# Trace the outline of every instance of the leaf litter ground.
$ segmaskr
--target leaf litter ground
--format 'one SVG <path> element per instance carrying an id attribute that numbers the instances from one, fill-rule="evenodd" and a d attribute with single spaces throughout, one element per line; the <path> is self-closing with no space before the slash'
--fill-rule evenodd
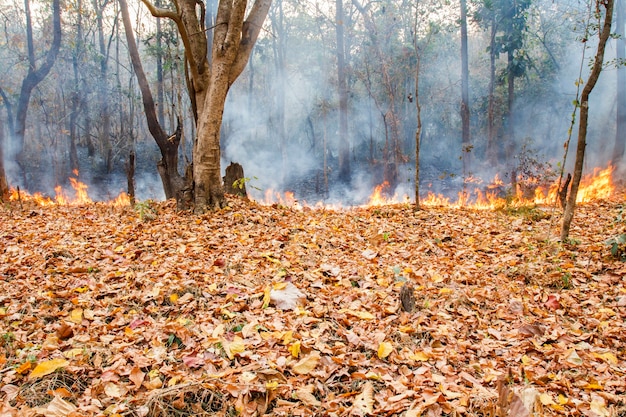
<path id="1" fill-rule="evenodd" d="M 415 211 L 405 205 L 340 210 L 299 210 L 277 205 L 269 207 L 234 199 L 225 210 L 201 216 L 177 213 L 171 203 L 145 204 L 140 211 L 101 204 L 45 207 L 5 205 L 0 211 L 0 416 L 189 416 L 193 415 L 360 416 L 524 416 L 529 415 L 626 416 L 626 265 L 612 256 L 605 240 L 625 231 L 618 202 L 599 202 L 578 207 L 572 231 L 573 242 L 562 244 L 553 239 L 558 227 L 558 213 L 534 208 L 489 211 L 437 208 Z M 400 293 L 410 289 L 414 311 L 401 311 Z"/>

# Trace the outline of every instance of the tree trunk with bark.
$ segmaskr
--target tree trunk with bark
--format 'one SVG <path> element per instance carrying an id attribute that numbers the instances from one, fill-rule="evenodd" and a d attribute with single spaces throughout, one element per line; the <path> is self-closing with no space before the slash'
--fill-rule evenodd
<path id="1" fill-rule="evenodd" d="M 142 96 L 143 105 L 149 130 L 159 148 L 162 159 L 157 163 L 157 167 L 163 186 L 166 198 L 178 198 L 184 188 L 190 186 L 190 181 L 185 181 L 178 171 L 178 148 L 181 138 L 181 124 L 179 123 L 176 132 L 169 136 L 164 130 L 158 120 L 154 99 L 146 76 L 142 66 L 131 23 L 126 0 L 119 0 L 123 23 L 125 28 L 125 32 L 132 64 L 136 75 Z"/>
<path id="2" fill-rule="evenodd" d="M 623 65 L 626 58 L 626 41 L 624 38 L 626 34 L 624 28 L 625 21 L 624 10 L 624 0 L 617 0 L 615 5 L 616 13 L 616 28 L 615 32 L 617 36 L 616 43 L 617 74 L 616 97 L 617 102 L 616 117 L 616 132 L 614 148 L 611 160 L 613 167 L 617 168 L 621 173 L 626 144 L 626 66 Z"/>
<path id="3" fill-rule="evenodd" d="M 0 116 L 0 201 L 4 201 L 8 196 L 9 190 L 7 181 L 4 166 L 3 150 L 4 142 L 4 128 L 2 119 Z"/>
<path id="4" fill-rule="evenodd" d="M 348 134 L 348 91 L 346 75 L 346 65 L 345 60 L 346 56 L 346 52 L 344 44 L 344 22 L 345 18 L 343 8 L 343 0 L 336 0 L 336 32 L 337 74 L 339 102 L 339 170 L 338 177 L 339 181 L 345 184 L 349 184 L 351 179 L 350 158 L 350 142 Z"/>
<path id="5" fill-rule="evenodd" d="M 224 203 L 224 192 L 221 175 L 220 133 L 225 102 L 229 89 L 245 67 L 269 9 L 271 0 L 255 0 L 246 18 L 247 2 L 244 0 L 220 0 L 218 6 L 214 27 L 207 30 L 205 26 L 206 11 L 203 3 L 192 0 L 174 0 L 176 11 L 156 7 L 148 0 L 142 0 L 154 17 L 166 17 L 174 21 L 181 36 L 185 51 L 188 87 L 197 123 L 197 135 L 193 152 L 193 196 L 194 210 L 199 214 L 209 209 L 222 207 Z M 207 60 L 207 36 L 212 38 L 211 61 Z"/>
<path id="6" fill-rule="evenodd" d="M 461 99 L 462 138 L 462 153 L 463 177 L 470 175 L 471 158 L 470 127 L 469 89 L 468 45 L 467 22 L 467 9 L 466 0 L 460 0 L 461 13 L 460 11 L 461 18 L 460 22 L 461 28 L 461 84 L 462 88 Z"/>
<path id="7" fill-rule="evenodd" d="M 24 145 L 26 126 L 26 120 L 31 94 L 35 87 L 47 76 L 55 62 L 60 49 L 62 32 L 61 29 L 61 15 L 60 0 L 53 0 L 52 6 L 53 36 L 52 42 L 40 66 L 38 68 L 33 37 L 33 30 L 29 0 L 25 0 L 27 43 L 27 50 L 29 66 L 27 74 L 22 83 L 16 109 L 15 117 L 15 121 L 9 122 L 11 138 L 15 142 L 16 148 L 16 161 L 20 168 L 24 183 L 23 185 L 27 187 L 26 178 L 24 149 Z"/>
<path id="8" fill-rule="evenodd" d="M 575 212 L 577 195 L 582 175 L 586 145 L 589 109 L 589 97 L 599 78 L 602 69 L 606 44 L 611 34 L 611 29 L 613 14 L 614 0 L 606 0 L 601 3 L 605 8 L 604 19 L 599 36 L 597 50 L 589 77 L 582 90 L 580 101 L 580 113 L 576 157 L 571 187 L 564 212 L 561 230 L 560 238 L 562 242 L 568 240 L 571 223 Z"/>

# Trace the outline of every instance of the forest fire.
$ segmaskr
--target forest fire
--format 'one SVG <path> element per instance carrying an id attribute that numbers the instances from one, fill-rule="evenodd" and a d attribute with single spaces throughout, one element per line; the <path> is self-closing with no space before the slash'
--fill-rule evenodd
<path id="1" fill-rule="evenodd" d="M 549 205 L 558 204 L 558 196 L 559 184 L 558 179 L 550 184 L 541 184 L 535 180 L 518 181 L 513 194 L 511 184 L 506 184 L 497 174 L 487 185 L 480 177 L 468 177 L 464 183 L 464 189 L 458 192 L 455 199 L 430 191 L 421 199 L 420 204 L 426 207 L 443 207 L 458 208 L 462 207 L 485 210 L 495 209 L 509 204 L 532 205 Z M 596 168 L 592 173 L 582 177 L 577 197 L 577 203 L 584 203 L 596 200 L 610 198 L 616 190 L 612 180 L 613 166 L 604 169 Z M 413 203 L 407 194 L 399 197 L 397 193 L 392 196 L 390 186 L 386 181 L 375 187 L 363 207 L 374 207 L 387 205 Z M 292 192 L 280 193 L 269 189 L 265 194 L 262 204 L 279 204 L 296 208 L 303 206 L 326 209 L 341 209 L 342 205 L 319 203 L 311 206 L 305 202 L 300 205 Z"/>
<path id="2" fill-rule="evenodd" d="M 420 204 L 427 207 L 469 208 L 486 210 L 498 208 L 510 203 L 545 205 L 557 204 L 559 186 L 558 179 L 551 184 L 541 184 L 537 181 L 518 182 L 513 199 L 510 191 L 511 185 L 503 182 L 497 174 L 487 185 L 479 177 L 468 177 L 465 182 L 464 190 L 458 192 L 455 199 L 429 191 L 425 197 L 421 199 Z M 88 195 L 88 186 L 73 176 L 69 179 L 73 192 L 73 196 L 60 186 L 55 187 L 55 196 L 51 197 L 38 193 L 31 194 L 25 191 L 11 188 L 9 197 L 9 201 L 32 201 L 40 206 L 61 205 L 86 205 L 95 203 Z M 582 178 L 576 202 L 581 203 L 610 198 L 616 190 L 612 180 L 613 167 L 609 165 L 606 169 L 597 168 Z M 283 193 L 268 189 L 259 203 L 267 205 L 278 204 L 293 208 L 300 209 L 304 206 L 312 208 L 337 210 L 344 206 L 338 204 L 326 204 L 322 202 L 312 205 L 305 202 L 301 203 L 295 198 L 295 194 L 290 191 Z M 375 187 L 365 203 L 360 207 L 375 207 L 387 205 L 413 203 L 408 194 L 399 197 L 397 193 L 391 196 L 390 186 L 386 181 Z M 129 206 L 131 201 L 128 194 L 121 192 L 117 197 L 105 203 L 117 207 Z"/>
<path id="3" fill-rule="evenodd" d="M 95 203 L 88 195 L 88 186 L 84 183 L 80 181 L 75 177 L 68 178 L 73 191 L 74 196 L 72 197 L 59 185 L 54 188 L 55 192 L 55 197 L 46 196 L 39 192 L 32 194 L 22 190 L 11 188 L 9 198 L 10 201 L 23 202 L 30 201 L 34 202 L 38 205 L 44 207 L 54 205 L 86 205 Z M 124 191 L 114 199 L 105 203 L 117 207 L 127 206 L 130 205 L 130 198 Z M 77 173 L 73 173 L 77 176 Z"/>

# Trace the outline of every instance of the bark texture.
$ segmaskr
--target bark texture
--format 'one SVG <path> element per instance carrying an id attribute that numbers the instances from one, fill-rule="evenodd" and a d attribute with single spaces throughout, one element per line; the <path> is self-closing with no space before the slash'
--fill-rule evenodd
<path id="1" fill-rule="evenodd" d="M 204 3 L 193 0 L 174 0 L 176 11 L 156 7 L 148 0 L 142 0 L 153 16 L 172 19 L 176 24 L 184 46 L 186 64 L 188 89 L 194 110 L 197 126 L 197 134 L 193 151 L 192 189 L 183 188 L 185 199 L 192 193 L 195 212 L 202 213 L 209 209 L 222 207 L 224 203 L 224 192 L 221 175 L 220 133 L 225 101 L 230 87 L 245 68 L 269 8 L 271 0 L 255 0 L 246 18 L 247 0 L 220 0 L 213 28 L 205 28 L 206 14 Z M 208 38 L 212 38 L 211 59 L 207 58 Z"/>
<path id="2" fill-rule="evenodd" d="M 561 241 L 567 241 L 576 205 L 576 199 L 582 175 L 586 143 L 589 109 L 589 97 L 599 78 L 602 69 L 606 44 L 610 36 L 612 21 L 614 4 L 614 0 L 606 0 L 603 4 L 605 8 L 604 20 L 600 34 L 596 54 L 589 77 L 582 90 L 580 102 L 580 114 L 576 156 L 571 188 L 568 196 L 563 218 L 560 237 Z"/>
<path id="3" fill-rule="evenodd" d="M 162 182 L 166 198 L 178 198 L 184 188 L 191 181 L 187 181 L 180 174 L 178 170 L 178 148 L 180 143 L 182 131 L 180 124 L 174 134 L 168 135 L 164 130 L 158 120 L 154 99 L 146 76 L 141 62 L 131 23 L 126 0 L 119 0 L 126 37 L 129 48 L 129 52 L 134 71 L 137 77 L 139 87 L 142 94 L 142 100 L 149 131 L 157 144 L 159 148 L 162 158 L 157 164 L 157 168 Z"/>
<path id="4" fill-rule="evenodd" d="M 15 122 L 10 122 L 9 126 L 17 149 L 16 156 L 16 160 L 22 171 L 26 187 L 26 180 L 23 151 L 26 126 L 26 120 L 31 94 L 34 89 L 48 74 L 52 68 L 55 62 L 60 49 L 62 33 L 61 28 L 61 15 L 60 0 L 53 0 L 52 5 L 53 37 L 52 42 L 49 49 L 46 53 L 40 66 L 38 67 L 35 50 L 29 0 L 25 0 L 27 43 L 28 65 L 28 72 L 21 85 L 15 116 Z"/>

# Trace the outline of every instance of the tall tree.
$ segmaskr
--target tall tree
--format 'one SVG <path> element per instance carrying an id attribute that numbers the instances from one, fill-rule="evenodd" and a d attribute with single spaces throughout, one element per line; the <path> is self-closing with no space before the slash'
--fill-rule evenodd
<path id="1" fill-rule="evenodd" d="M 574 215 L 577 196 L 583 169 L 585 152 L 589 110 L 589 97 L 599 78 L 603 65 L 606 44 L 611 34 L 611 29 L 613 16 L 614 0 L 595 0 L 596 4 L 596 13 L 598 20 L 598 26 L 600 29 L 597 49 L 589 76 L 582 90 L 579 104 L 580 110 L 576 154 L 574 172 L 571 183 L 571 187 L 564 212 L 560 237 L 561 241 L 568 240 L 571 223 Z M 602 13 L 605 17 L 602 23 Z"/>
<path id="2" fill-rule="evenodd" d="M 351 175 L 350 164 L 350 140 L 348 134 L 348 92 L 346 70 L 346 52 L 344 44 L 345 30 L 345 19 L 343 7 L 343 0 L 336 0 L 336 42 L 337 64 L 337 81 L 339 100 L 339 173 L 338 177 L 340 182 L 347 184 L 350 182 Z"/>
<path id="3" fill-rule="evenodd" d="M 4 199 L 8 194 L 9 190 L 4 167 L 3 149 L 4 141 L 4 129 L 3 120 L 0 116 L 0 201 Z"/>
<path id="4" fill-rule="evenodd" d="M 224 194 L 221 176 L 221 157 L 220 134 L 225 102 L 229 89 L 245 68 L 270 6 L 272 0 L 255 0 L 246 17 L 247 0 L 219 0 L 214 28 L 206 28 L 204 3 L 193 0 L 174 0 L 175 11 L 154 6 L 149 0 L 142 0 L 154 16 L 172 19 L 176 24 L 184 46 L 189 76 L 188 87 L 197 122 L 197 136 L 193 152 L 193 196 L 195 211 L 201 213 L 208 209 L 222 207 L 224 202 Z M 207 32 L 212 32 L 211 61 L 207 57 Z"/>
<path id="5" fill-rule="evenodd" d="M 612 165 L 617 168 L 621 168 L 626 146 L 626 52 L 624 0 L 616 0 L 615 4 L 616 14 L 616 27 L 615 34 L 617 35 L 616 44 L 617 75 L 616 96 L 616 131 L 615 142 L 612 157 Z"/>
<path id="6" fill-rule="evenodd" d="M 178 168 L 178 149 L 181 137 L 180 125 L 176 132 L 171 135 L 167 134 L 160 123 L 157 114 L 155 102 L 146 76 L 142 65 L 138 49 L 134 37 L 126 0 L 119 0 L 123 23 L 132 64 L 141 91 L 144 110 L 149 131 L 157 144 L 161 153 L 162 159 L 158 162 L 157 167 L 163 186 L 166 198 L 178 198 L 179 204 L 183 204 L 183 190 L 187 184 L 185 180 L 180 174 Z"/>
<path id="7" fill-rule="evenodd" d="M 10 137 L 14 144 L 16 161 L 21 169 L 24 185 L 27 186 L 24 147 L 27 114 L 32 91 L 48 75 L 56 60 L 61 44 L 61 15 L 60 0 L 52 0 L 52 41 L 48 50 L 39 66 L 35 48 L 30 0 L 24 0 L 26 20 L 26 32 L 28 67 L 27 73 L 22 82 L 15 112 L 13 117 L 12 106 L 4 90 L 0 89 L 7 111 Z"/>
<path id="8" fill-rule="evenodd" d="M 462 90 L 461 97 L 462 140 L 462 150 L 463 176 L 469 175 L 471 155 L 470 120 L 469 93 L 469 75 L 468 52 L 467 17 L 467 7 L 466 0 L 460 0 L 461 52 L 461 86 Z"/>

